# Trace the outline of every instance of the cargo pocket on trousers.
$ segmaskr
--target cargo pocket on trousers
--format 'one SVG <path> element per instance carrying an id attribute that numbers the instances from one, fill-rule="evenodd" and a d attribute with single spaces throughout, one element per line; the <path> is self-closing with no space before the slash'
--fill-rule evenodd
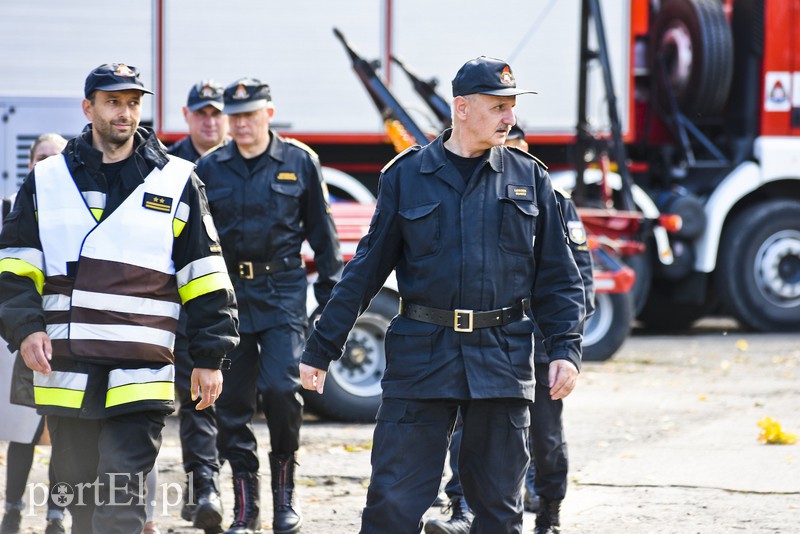
<path id="1" fill-rule="evenodd" d="M 432 337 L 439 327 L 435 325 L 397 316 L 387 331 L 385 344 L 387 365 L 384 378 L 386 380 L 401 378 L 408 378 L 421 375 L 427 372 L 430 363 L 432 348 Z"/>
<path id="2" fill-rule="evenodd" d="M 411 257 L 423 257 L 437 253 L 440 247 L 439 208 L 440 202 L 437 201 L 419 206 L 400 209 L 398 213 L 401 217 L 403 237 Z"/>

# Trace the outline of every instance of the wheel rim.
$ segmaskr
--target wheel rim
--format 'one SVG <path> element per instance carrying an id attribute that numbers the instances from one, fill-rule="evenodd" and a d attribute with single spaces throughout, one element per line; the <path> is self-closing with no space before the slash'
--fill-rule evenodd
<path id="1" fill-rule="evenodd" d="M 784 230 L 770 236 L 759 248 L 755 258 L 754 270 L 757 287 L 767 301 L 779 307 L 790 308 L 800 306 L 800 232 L 793 230 Z"/>
<path id="2" fill-rule="evenodd" d="M 690 31 L 684 23 L 678 21 L 669 27 L 662 36 L 659 51 L 665 62 L 668 79 L 675 92 L 676 96 L 682 96 L 689 82 L 693 60 L 693 46 Z"/>
<path id="3" fill-rule="evenodd" d="M 344 353 L 341 359 L 332 363 L 330 373 L 337 384 L 349 394 L 359 397 L 372 397 L 381 395 L 381 381 L 385 367 L 385 354 L 384 343 L 385 333 L 389 323 L 385 318 L 376 314 L 366 313 L 361 316 L 348 337 Z"/>
<path id="4" fill-rule="evenodd" d="M 611 298 L 608 293 L 596 293 L 595 298 L 595 312 L 586 322 L 584 330 L 584 337 L 583 346 L 591 346 L 596 344 L 607 334 L 613 323 L 614 318 L 613 305 Z"/>

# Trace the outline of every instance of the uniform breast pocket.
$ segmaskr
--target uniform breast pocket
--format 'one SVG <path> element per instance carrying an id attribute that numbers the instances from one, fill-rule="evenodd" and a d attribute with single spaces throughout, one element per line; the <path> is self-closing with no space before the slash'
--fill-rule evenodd
<path id="1" fill-rule="evenodd" d="M 272 198 L 270 203 L 272 212 L 277 219 L 286 222 L 293 221 L 299 217 L 300 209 L 300 198 L 303 192 L 302 188 L 297 182 L 289 184 L 275 183 L 271 184 L 272 193 Z"/>
<path id="2" fill-rule="evenodd" d="M 532 200 L 501 198 L 502 208 L 502 216 L 499 241 L 500 249 L 512 254 L 521 255 L 527 255 L 531 254 L 535 238 L 536 223 L 539 210 Z"/>
<path id="3" fill-rule="evenodd" d="M 221 230 L 230 226 L 233 222 L 234 215 L 237 211 L 232 205 L 234 201 L 233 196 L 233 189 L 229 187 L 219 188 L 211 188 L 207 187 L 206 192 L 211 212 L 215 225 Z"/>
<path id="4" fill-rule="evenodd" d="M 439 211 L 440 202 L 436 201 L 418 206 L 400 209 L 399 214 L 401 218 L 403 236 L 411 257 L 422 257 L 434 254 L 440 249 L 440 218 Z"/>

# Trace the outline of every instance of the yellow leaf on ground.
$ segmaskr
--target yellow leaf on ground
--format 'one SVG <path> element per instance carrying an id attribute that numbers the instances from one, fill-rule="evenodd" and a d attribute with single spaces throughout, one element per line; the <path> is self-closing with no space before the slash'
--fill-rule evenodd
<path id="1" fill-rule="evenodd" d="M 783 431 L 779 422 L 769 417 L 765 417 L 756 424 L 762 429 L 762 433 L 759 435 L 758 440 L 766 444 L 793 444 L 797 443 L 797 436 L 793 433 Z"/>

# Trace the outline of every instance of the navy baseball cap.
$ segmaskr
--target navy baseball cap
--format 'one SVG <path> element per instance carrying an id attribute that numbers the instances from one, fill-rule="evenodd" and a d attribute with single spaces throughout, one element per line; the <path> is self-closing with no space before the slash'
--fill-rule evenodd
<path id="1" fill-rule="evenodd" d="M 218 110 L 222 110 L 224 105 L 223 98 L 223 93 L 224 89 L 222 85 L 210 79 L 200 81 L 192 87 L 188 95 L 186 107 L 191 111 L 196 111 L 206 106 L 212 106 Z"/>
<path id="2" fill-rule="evenodd" d="M 257 79 L 251 78 L 242 78 L 225 87 L 224 94 L 224 108 L 223 112 L 226 114 L 234 114 L 250 112 L 266 107 L 271 100 L 271 96 L 269 86 Z"/>
<path id="3" fill-rule="evenodd" d="M 86 98 L 89 98 L 93 92 L 99 90 L 106 91 L 138 90 L 144 93 L 153 94 L 153 92 L 145 88 L 139 77 L 139 73 L 138 68 L 120 63 L 113 63 L 111 64 L 104 64 L 99 66 L 90 72 L 86 79 L 84 91 Z"/>
<path id="4" fill-rule="evenodd" d="M 534 91 L 517 88 L 515 79 L 509 66 L 505 61 L 485 56 L 481 56 L 467 62 L 460 68 L 452 82 L 453 97 L 475 94 L 482 94 L 498 96 L 512 96 L 529 93 L 536 94 Z"/>

